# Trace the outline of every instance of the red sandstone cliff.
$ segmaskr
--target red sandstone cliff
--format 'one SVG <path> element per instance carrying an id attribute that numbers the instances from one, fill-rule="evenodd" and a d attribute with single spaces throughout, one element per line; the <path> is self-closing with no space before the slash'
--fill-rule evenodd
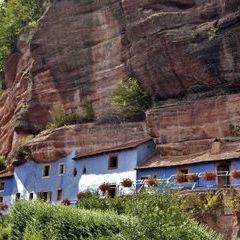
<path id="1" fill-rule="evenodd" d="M 239 12 L 240 0 L 209 0 L 205 1 L 189 0 L 123 0 L 75 1 L 61 0 L 48 5 L 37 29 L 24 31 L 18 39 L 17 50 L 9 57 L 6 68 L 5 84 L 7 88 L 0 98 L 0 154 L 8 155 L 18 144 L 20 135 L 33 132 L 35 127 L 45 126 L 49 119 L 49 110 L 56 105 L 60 105 L 67 111 L 81 113 L 84 102 L 91 102 L 97 117 L 109 111 L 108 98 L 119 80 L 134 76 L 140 81 L 142 87 L 150 93 L 154 99 L 161 100 L 162 107 L 150 110 L 147 119 L 148 132 L 162 143 L 197 140 L 234 135 L 230 128 L 237 130 L 239 117 L 238 105 L 239 95 L 208 98 L 209 95 L 216 95 L 240 91 L 239 30 L 240 13 Z M 93 135 L 95 148 L 108 147 L 125 142 L 136 140 L 146 136 L 144 124 L 132 124 L 124 126 L 104 126 L 92 127 L 87 125 L 83 127 L 78 126 L 64 127 L 51 133 L 46 132 L 35 139 L 32 148 L 33 153 L 51 158 L 58 156 L 61 147 L 61 154 L 65 154 L 73 147 L 91 146 Z M 163 102 L 171 98 L 178 98 L 169 105 Z M 103 137 L 105 128 L 111 138 Z M 195 96 L 202 92 L 200 102 Z M 191 100 L 182 105 L 184 97 Z M 43 147 L 51 151 L 44 155 Z M 136 132 L 132 136 L 129 132 Z"/>

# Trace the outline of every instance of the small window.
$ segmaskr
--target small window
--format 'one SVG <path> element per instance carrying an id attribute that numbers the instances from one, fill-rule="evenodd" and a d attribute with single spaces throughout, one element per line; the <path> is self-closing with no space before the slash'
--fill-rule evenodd
<path id="1" fill-rule="evenodd" d="M 0 203 L 3 203 L 3 197 L 0 197 Z"/>
<path id="2" fill-rule="evenodd" d="M 77 173 L 77 169 L 75 167 L 73 171 L 73 176 L 76 177 L 78 172 Z"/>
<path id="3" fill-rule="evenodd" d="M 116 156 L 110 156 L 109 160 L 108 169 L 114 169 L 118 168 L 118 157 Z"/>
<path id="4" fill-rule="evenodd" d="M 83 169 L 83 174 L 86 174 L 87 172 L 87 170 L 85 166 Z"/>
<path id="5" fill-rule="evenodd" d="M 57 201 L 61 201 L 62 199 L 62 189 L 59 189 L 57 192 Z"/>
<path id="6" fill-rule="evenodd" d="M 0 191 L 4 191 L 5 186 L 5 182 L 0 182 Z"/>
<path id="7" fill-rule="evenodd" d="M 59 171 L 58 169 L 59 175 L 63 175 L 64 173 L 64 164 L 59 164 Z"/>
<path id="8" fill-rule="evenodd" d="M 45 165 L 43 168 L 43 175 L 41 176 L 45 177 L 49 177 L 50 175 L 50 165 Z"/>
<path id="9" fill-rule="evenodd" d="M 18 200 L 20 200 L 20 196 L 21 198 L 20 193 L 16 193 L 15 198 L 16 202 Z"/>
<path id="10" fill-rule="evenodd" d="M 31 192 L 29 195 L 29 200 L 33 200 L 34 196 L 33 192 L 32 194 Z"/>

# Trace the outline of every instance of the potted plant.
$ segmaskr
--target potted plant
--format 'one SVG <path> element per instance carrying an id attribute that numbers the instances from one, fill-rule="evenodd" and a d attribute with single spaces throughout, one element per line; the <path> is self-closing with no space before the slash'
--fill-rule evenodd
<path id="1" fill-rule="evenodd" d="M 175 178 L 175 179 L 178 183 L 182 183 L 187 181 L 186 175 L 184 173 L 180 172 L 178 172 L 174 178 Z"/>
<path id="2" fill-rule="evenodd" d="M 231 172 L 231 176 L 236 179 L 239 179 L 240 177 L 240 170 L 234 170 Z"/>
<path id="3" fill-rule="evenodd" d="M 66 199 L 62 200 L 61 204 L 66 206 L 70 206 L 71 204 L 70 200 L 69 199 Z"/>
<path id="4" fill-rule="evenodd" d="M 147 180 L 147 185 L 153 187 L 154 187 L 158 186 L 158 181 L 156 177 L 149 177 Z"/>
<path id="5" fill-rule="evenodd" d="M 131 179 L 127 178 L 123 179 L 123 180 L 121 184 L 123 187 L 127 187 L 128 188 L 132 187 L 133 183 L 133 181 Z"/>
<path id="6" fill-rule="evenodd" d="M 188 174 L 186 177 L 186 179 L 190 182 L 194 182 L 198 180 L 198 175 L 195 173 L 190 173 L 192 174 Z"/>
<path id="7" fill-rule="evenodd" d="M 109 183 L 102 183 L 99 187 L 100 190 L 105 194 L 107 191 L 108 193 L 111 187 Z"/>
<path id="8" fill-rule="evenodd" d="M 205 172 L 203 177 L 205 181 L 212 181 L 216 179 L 216 173 L 214 172 L 207 171 Z"/>

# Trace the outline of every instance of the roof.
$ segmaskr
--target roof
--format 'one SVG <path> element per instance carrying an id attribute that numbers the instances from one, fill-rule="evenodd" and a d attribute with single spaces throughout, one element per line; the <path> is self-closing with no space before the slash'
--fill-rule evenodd
<path id="1" fill-rule="evenodd" d="M 0 172 L 0 179 L 3 178 L 11 177 L 15 174 L 7 169 L 6 169 Z"/>
<path id="2" fill-rule="evenodd" d="M 151 138 L 145 138 L 145 139 L 132 142 L 116 146 L 109 148 L 107 148 L 90 152 L 80 153 L 77 152 L 76 157 L 72 158 L 75 160 L 81 159 L 87 157 L 95 156 L 98 155 L 105 154 L 113 152 L 126 150 L 128 149 L 132 149 L 137 147 L 152 140 Z"/>
<path id="3" fill-rule="evenodd" d="M 153 155 L 148 158 L 148 160 L 147 160 L 138 166 L 137 169 L 155 168 L 160 167 L 179 166 L 183 165 L 187 165 L 197 163 L 209 162 L 218 161 L 223 161 L 236 159 L 240 158 L 240 151 L 239 144 L 231 145 L 233 144 L 228 144 L 224 146 L 216 153 L 210 150 L 206 151 L 197 152 L 185 155 L 175 156 L 163 156 L 161 151 L 158 148 Z"/>

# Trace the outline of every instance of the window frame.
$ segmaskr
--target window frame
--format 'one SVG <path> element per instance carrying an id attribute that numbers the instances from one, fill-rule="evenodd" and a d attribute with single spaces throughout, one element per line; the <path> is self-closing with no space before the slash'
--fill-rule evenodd
<path id="1" fill-rule="evenodd" d="M 118 169 L 119 165 L 119 159 L 118 155 L 110 155 L 108 159 L 108 170 L 111 170 Z M 114 164 L 111 164 L 111 161 L 113 161 L 113 158 L 116 158 L 116 168 L 115 166 L 113 167 L 110 166 Z"/>
<path id="2" fill-rule="evenodd" d="M 61 189 L 57 189 L 57 200 L 58 202 L 62 201 L 63 197 L 62 199 L 63 195 L 63 189 L 59 188 Z M 58 197 L 61 196 L 61 198 Z M 60 192 L 60 196 L 59 194 Z"/>
<path id="3" fill-rule="evenodd" d="M 42 178 L 50 178 L 51 166 L 51 164 L 44 164 L 42 170 Z M 45 168 L 45 167 L 49 167 L 49 175 L 48 176 L 44 176 Z"/>
<path id="4" fill-rule="evenodd" d="M 5 190 L 5 181 L 0 181 L 0 188 L 0 192 L 4 192 Z M 1 186 L 3 186 L 3 188 L 1 188 Z M 4 185 L 2 185 L 2 184 L 3 184 Z"/>
<path id="5" fill-rule="evenodd" d="M 63 163 L 59 163 L 58 168 L 58 174 L 59 176 L 63 176 L 65 173 L 65 164 Z M 61 167 L 62 165 L 62 169 L 63 171 L 64 172 L 60 173 Z"/>

